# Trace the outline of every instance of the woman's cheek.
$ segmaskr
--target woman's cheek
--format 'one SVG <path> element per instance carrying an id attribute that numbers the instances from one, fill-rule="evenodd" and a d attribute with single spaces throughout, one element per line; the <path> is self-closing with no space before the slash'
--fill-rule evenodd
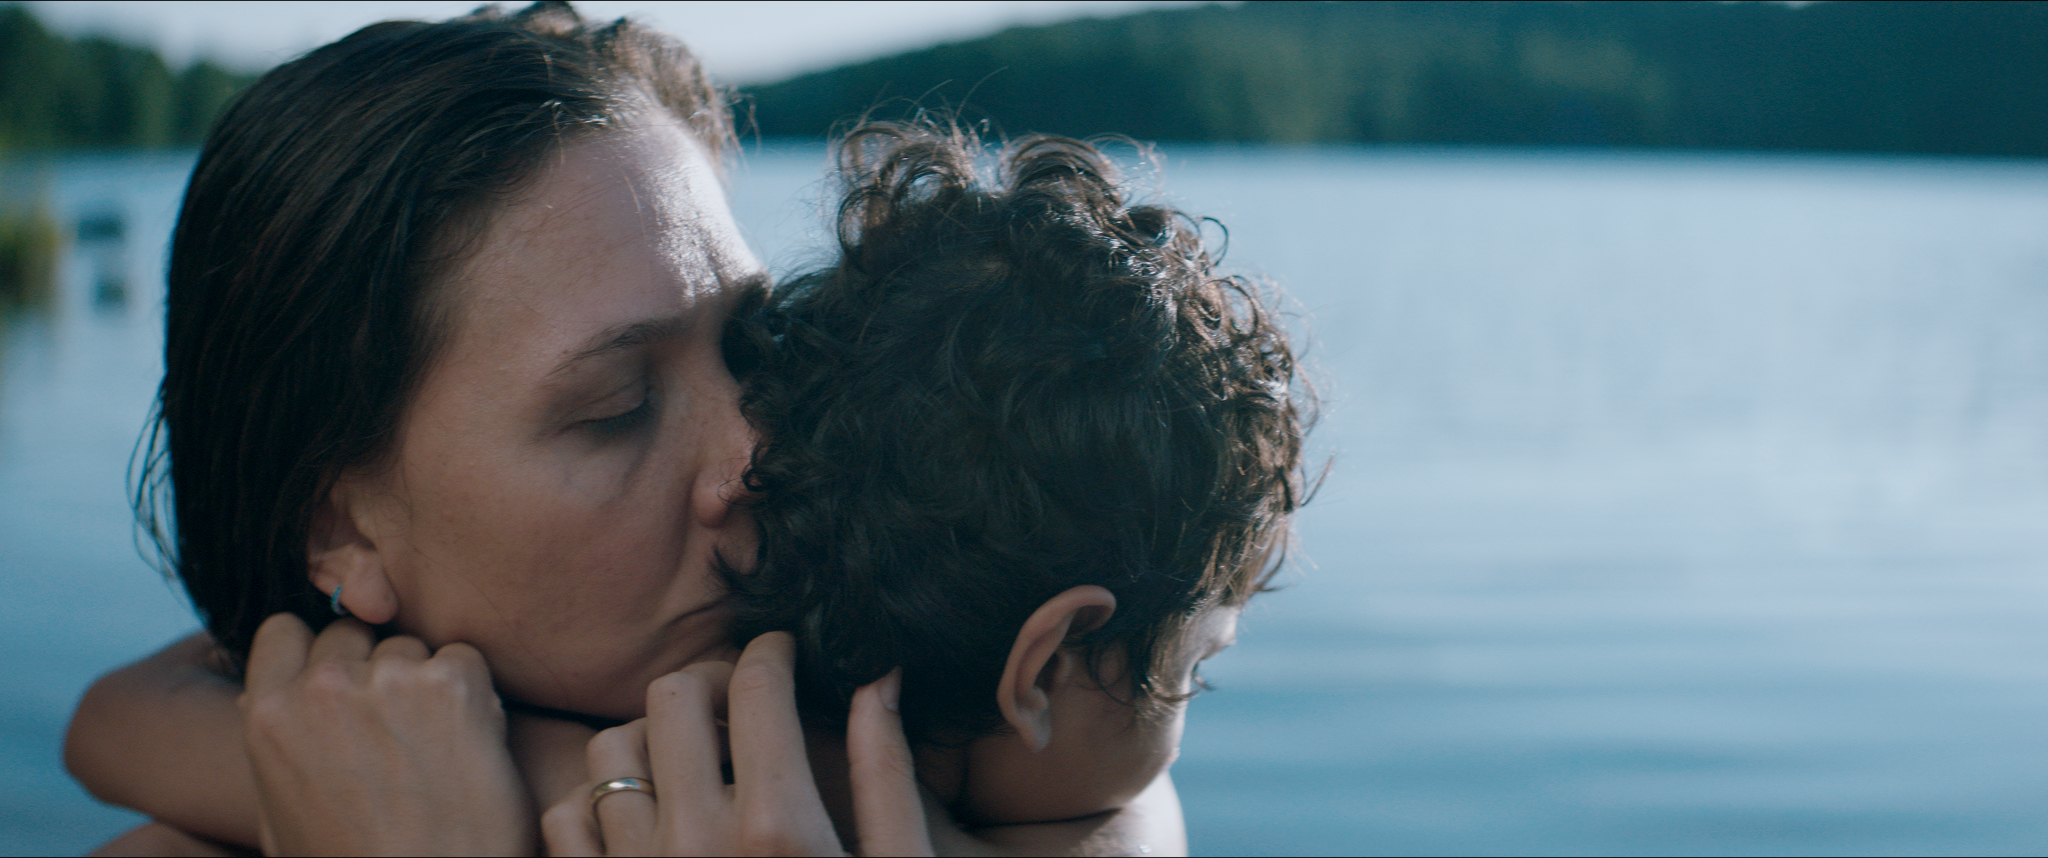
<path id="1" fill-rule="evenodd" d="M 640 427 L 621 433 L 578 426 L 570 428 L 551 447 L 556 481 L 563 491 L 563 497 L 575 499 L 595 510 L 618 505 L 629 497 L 644 478 L 654 456 L 656 431 L 652 426 Z"/>

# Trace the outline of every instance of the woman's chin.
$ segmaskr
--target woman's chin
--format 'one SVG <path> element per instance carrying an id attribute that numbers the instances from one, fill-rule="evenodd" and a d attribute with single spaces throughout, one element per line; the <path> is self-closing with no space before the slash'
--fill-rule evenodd
<path id="1" fill-rule="evenodd" d="M 646 716 L 646 690 L 655 679 L 697 663 L 711 661 L 736 661 L 740 651 L 726 642 L 707 646 L 675 647 L 623 662 L 617 671 L 574 670 L 550 671 L 527 679 L 499 676 L 500 694 L 525 704 L 576 715 L 618 721 L 629 721 Z"/>

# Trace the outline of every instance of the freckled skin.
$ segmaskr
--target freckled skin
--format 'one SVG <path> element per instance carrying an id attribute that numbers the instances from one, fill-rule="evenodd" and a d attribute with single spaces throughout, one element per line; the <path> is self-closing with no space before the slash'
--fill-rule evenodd
<path id="1" fill-rule="evenodd" d="M 397 599 L 397 627 L 436 646 L 465 640 L 487 654 L 501 693 L 530 703 L 624 719 L 641 716 L 648 682 L 698 660 L 733 657 L 712 571 L 714 550 L 737 558 L 751 554 L 752 527 L 729 504 L 752 444 L 720 346 L 720 333 L 741 286 L 761 271 L 740 239 L 710 161 L 698 142 L 673 126 L 650 125 L 585 139 L 566 146 L 487 228 L 466 263 L 444 284 L 450 334 L 408 411 L 393 464 L 372 475 L 367 531 Z M 649 331 L 640 341 L 584 360 L 564 362 L 610 330 L 637 324 Z"/>
<path id="2" fill-rule="evenodd" d="M 760 276 L 760 267 L 739 239 L 709 160 L 691 137 L 657 125 L 568 145 L 490 225 L 446 288 L 451 332 L 405 418 L 394 463 L 367 478 L 369 515 L 362 517 L 399 606 L 395 625 L 435 647 L 462 640 L 485 652 L 500 693 L 535 704 L 626 720 L 645 715 L 645 690 L 655 679 L 698 661 L 735 659 L 713 569 L 714 551 L 741 558 L 753 551 L 754 527 L 730 506 L 754 440 L 737 408 L 738 386 L 723 363 L 720 334 L 742 287 Z M 951 759 L 947 793 L 979 824 L 1045 822 L 1089 816 L 1132 803 L 1177 757 L 1185 704 L 1141 720 L 1119 695 L 1079 682 L 1054 695 L 1054 739 L 1034 752 L 1009 733 L 984 738 Z M 1207 614 L 1177 646 L 1169 686 L 1182 692 L 1194 665 L 1231 637 L 1237 611 Z M 622 329 L 640 332 L 616 348 L 594 348 Z"/>

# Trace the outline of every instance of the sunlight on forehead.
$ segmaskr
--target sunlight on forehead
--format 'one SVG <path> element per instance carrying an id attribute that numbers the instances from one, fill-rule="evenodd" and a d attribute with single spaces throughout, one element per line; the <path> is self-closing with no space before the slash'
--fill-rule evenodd
<path id="1" fill-rule="evenodd" d="M 609 159 L 623 169 L 621 175 L 659 251 L 677 271 L 700 272 L 730 281 L 757 271 L 761 266 L 740 237 L 717 166 L 705 145 L 663 109 L 636 111 L 632 127 L 624 133 L 606 135 L 598 144 L 610 148 Z M 689 277 L 681 284 L 692 293 L 718 288 L 718 282 Z"/>
<path id="2" fill-rule="evenodd" d="M 458 319 L 451 348 L 502 357 L 491 362 L 508 370 L 551 374 L 568 358 L 605 345 L 630 326 L 653 323 L 675 326 L 698 315 L 725 294 L 760 277 L 760 266 L 738 237 L 717 174 L 702 147 L 675 126 L 649 125 L 607 132 L 570 143 L 544 163 L 531 183 L 492 218 L 451 286 Z"/>

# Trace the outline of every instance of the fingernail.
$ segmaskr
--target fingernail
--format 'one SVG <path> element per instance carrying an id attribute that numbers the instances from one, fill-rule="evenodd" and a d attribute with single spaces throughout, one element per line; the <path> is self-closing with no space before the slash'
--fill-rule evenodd
<path id="1" fill-rule="evenodd" d="M 884 707 L 892 712 L 899 712 L 899 699 L 901 683 L 901 667 L 893 670 L 882 679 L 878 689 Z"/>

